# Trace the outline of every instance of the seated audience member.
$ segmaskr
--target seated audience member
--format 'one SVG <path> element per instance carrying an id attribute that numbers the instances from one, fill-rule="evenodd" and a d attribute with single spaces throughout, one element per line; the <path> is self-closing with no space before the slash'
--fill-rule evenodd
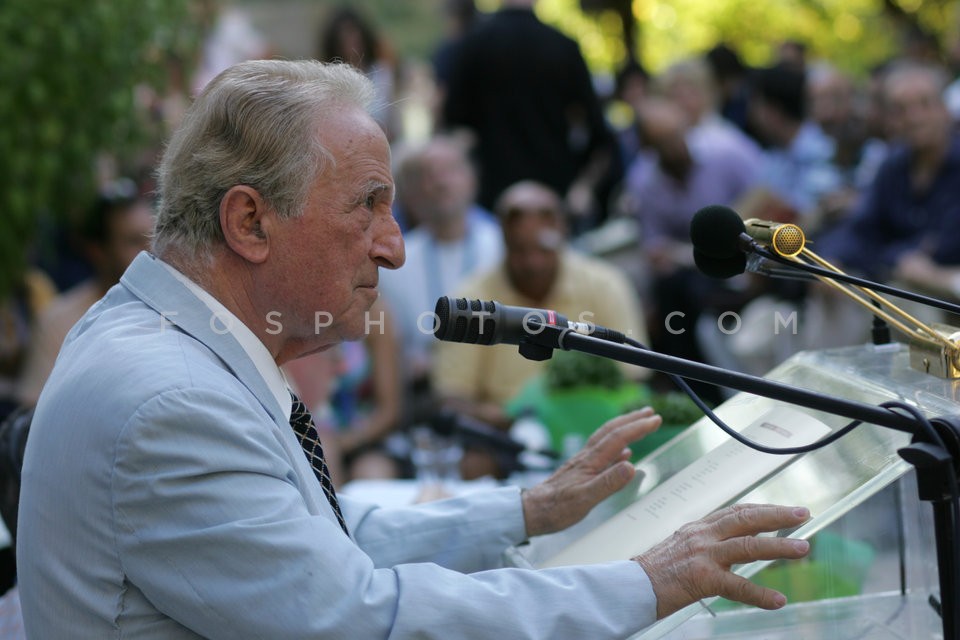
<path id="1" fill-rule="evenodd" d="M 884 102 L 883 82 L 890 63 L 886 62 L 875 66 L 869 71 L 869 76 L 863 89 L 863 125 L 866 138 L 861 149 L 860 158 L 852 176 L 853 185 L 861 196 L 871 185 L 881 164 L 886 158 L 894 140 L 898 137 Z"/>
<path id="2" fill-rule="evenodd" d="M 807 88 L 810 119 L 828 136 L 836 143 L 835 165 L 844 170 L 849 170 L 856 166 L 860 156 L 860 152 L 867 135 L 865 116 L 858 107 L 858 89 L 853 79 L 847 74 L 830 64 L 821 63 L 813 66 L 807 71 Z"/>
<path id="3" fill-rule="evenodd" d="M 947 77 L 939 67 L 909 62 L 889 68 L 883 86 L 886 108 L 898 141 L 891 149 L 857 210 L 842 226 L 818 239 L 817 253 L 876 279 L 897 278 L 910 285 L 924 288 L 931 287 L 945 294 L 957 295 L 955 274 L 960 263 L 960 146 L 960 135 L 954 131 L 951 116 L 942 95 Z"/>
<path id="4" fill-rule="evenodd" d="M 759 185 L 766 197 L 755 197 L 748 201 L 752 206 L 750 210 L 740 210 L 744 216 L 771 219 L 771 211 L 778 210 L 777 218 L 807 224 L 816 219 L 817 209 L 823 198 L 839 190 L 843 183 L 841 174 L 833 162 L 836 145 L 807 115 L 805 76 L 803 72 L 791 67 L 776 66 L 757 70 L 753 73 L 749 106 L 749 115 L 751 124 L 764 146 Z"/>
<path id="5" fill-rule="evenodd" d="M 19 591 L 28 638 L 413 638 L 610 640 L 628 637 L 698 600 L 718 595 L 769 609 L 782 609 L 787 598 L 730 571 L 735 564 L 807 556 L 807 541 L 759 534 L 795 529 L 811 517 L 807 508 L 739 504 L 705 515 L 633 558 L 536 570 L 501 568 L 505 550 L 530 538 L 566 529 L 636 476 L 624 447 L 657 428 L 662 420 L 647 408 L 610 420 L 547 480 L 528 489 L 499 487 L 413 507 L 383 508 L 340 495 L 332 487 L 312 416 L 285 382 L 281 365 L 364 335 L 380 269 L 396 269 L 404 263 L 402 236 L 390 210 L 393 193 L 388 141 L 369 111 L 374 87 L 349 65 L 277 60 L 240 63 L 213 79 L 193 103 L 166 148 L 159 170 L 160 203 L 151 253 L 140 253 L 120 280 L 71 332 L 38 403 L 24 455 L 17 547 Z"/>
<path id="6" fill-rule="evenodd" d="M 841 173 L 843 183 L 841 188 L 823 198 L 820 204 L 821 216 L 818 225 L 827 229 L 850 213 L 859 198 L 859 185 L 876 161 L 874 145 L 867 145 L 870 136 L 867 119 L 867 110 L 862 106 L 866 100 L 859 100 L 859 89 L 852 77 L 831 65 L 822 63 L 811 66 L 807 72 L 807 88 L 810 117 L 835 144 L 834 164 Z"/>
<path id="7" fill-rule="evenodd" d="M 736 311 L 743 302 L 744 292 L 734 291 L 718 280 L 702 275 L 694 264 L 689 225 L 696 211 L 710 205 L 731 205 L 756 185 L 760 170 L 759 155 L 748 152 L 739 139 L 728 133 L 711 134 L 711 144 L 692 145 L 686 113 L 672 101 L 650 98 L 640 111 L 641 133 L 653 157 L 640 159 L 630 168 L 625 189 L 630 211 L 639 223 L 640 237 L 638 255 L 646 267 L 645 300 L 651 304 L 647 310 L 653 349 L 679 357 L 700 361 L 706 360 L 698 344 L 696 328 L 699 317 L 711 310 Z M 696 388 L 712 400 L 720 400 L 715 386 L 695 384 Z"/>
<path id="8" fill-rule="evenodd" d="M 675 63 L 667 68 L 657 80 L 657 85 L 661 87 L 665 96 L 686 116 L 689 126 L 686 136 L 688 142 L 695 152 L 707 152 L 718 147 L 724 151 L 732 164 L 746 165 L 747 170 L 757 170 L 761 161 L 761 150 L 758 144 L 736 125 L 722 116 L 718 110 L 718 93 L 711 69 L 704 59 L 692 58 Z"/>
<path id="9" fill-rule="evenodd" d="M 453 137 L 439 136 L 419 147 L 406 152 L 397 170 L 405 177 L 397 193 L 422 222 L 419 227 L 405 234 L 406 262 L 403 269 L 381 273 L 380 288 L 394 316 L 412 401 L 430 400 L 429 379 L 433 350 L 437 343 L 433 335 L 433 311 L 439 297 L 455 294 L 466 276 L 493 267 L 503 256 L 503 238 L 498 223 L 488 211 L 476 204 L 476 177 L 462 144 Z"/>
<path id="10" fill-rule="evenodd" d="M 502 304 L 555 310 L 567 317 L 614 328 L 646 344 L 647 336 L 634 287 L 625 275 L 611 264 L 576 252 L 566 245 L 566 220 L 560 199 L 554 191 L 539 183 L 524 180 L 508 188 L 497 203 L 496 212 L 501 222 L 506 253 L 504 260 L 492 269 L 471 279 L 460 288 L 457 297 L 498 301 Z M 462 412 L 504 429 L 511 423 L 504 410 L 504 403 L 513 397 L 528 380 L 543 372 L 544 363 L 525 359 L 517 354 L 517 346 L 499 345 L 488 347 L 441 342 L 437 347 L 432 379 L 437 393 L 451 409 Z M 631 366 L 628 370 L 632 378 L 643 377 L 647 372 Z"/>
<path id="11" fill-rule="evenodd" d="M 807 46 L 804 42 L 793 39 L 787 39 L 780 42 L 777 48 L 776 65 L 783 68 L 797 71 L 801 73 L 805 73 L 807 69 Z"/>
<path id="12" fill-rule="evenodd" d="M 127 179 L 119 179 L 106 186 L 85 216 L 80 230 L 89 261 L 94 267 L 95 276 L 58 295 L 38 320 L 18 387 L 18 396 L 22 404 L 30 406 L 35 404 L 57 357 L 65 337 L 71 328 L 95 302 L 99 300 L 117 282 L 124 271 L 138 253 L 148 247 L 154 219 L 150 202 L 140 194 L 135 183 Z"/>
<path id="13" fill-rule="evenodd" d="M 691 220 L 698 209 L 711 204 L 729 205 L 756 185 L 761 169 L 759 156 L 741 152 L 742 148 L 730 138 L 716 137 L 710 145 L 694 146 L 691 141 L 689 120 L 674 101 L 649 98 L 640 111 L 640 130 L 646 147 L 651 153 L 650 157 L 640 159 L 630 167 L 625 187 L 629 210 L 639 221 L 643 256 L 657 274 L 666 275 L 683 266 L 692 266 L 692 254 L 689 237 Z"/>

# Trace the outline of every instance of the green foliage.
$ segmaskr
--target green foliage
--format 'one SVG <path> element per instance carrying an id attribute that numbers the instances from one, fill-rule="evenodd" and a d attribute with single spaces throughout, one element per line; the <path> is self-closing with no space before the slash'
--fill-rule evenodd
<path id="1" fill-rule="evenodd" d="M 552 391 L 575 388 L 585 386 L 591 386 L 615 389 L 621 386 L 624 381 L 623 373 L 615 361 L 575 351 L 556 350 L 547 365 L 545 377 L 547 389 Z"/>
<path id="2" fill-rule="evenodd" d="M 920 26 L 944 43 L 951 37 L 958 20 L 958 3 L 947 0 L 786 0 L 764 3 L 753 0 L 633 0 L 632 8 L 638 29 L 639 59 L 654 72 L 681 58 L 697 55 L 722 41 L 737 47 L 748 64 L 761 65 L 772 62 L 776 46 L 787 38 L 808 43 L 810 60 L 828 60 L 852 73 L 864 75 L 871 67 L 900 52 L 905 26 L 910 23 Z M 586 14 L 580 8 L 581 0 L 538 0 L 537 12 L 541 19 L 577 39 L 592 69 L 599 73 L 614 71 L 626 57 L 619 18 L 611 10 Z M 499 4 L 493 0 L 486 0 L 481 6 L 490 10 Z"/>
<path id="3" fill-rule="evenodd" d="M 672 391 L 653 394 L 648 404 L 662 417 L 664 425 L 670 425 L 686 427 L 700 419 L 704 414 L 690 398 L 685 393 L 678 391 Z"/>
<path id="4" fill-rule="evenodd" d="M 0 300 L 7 294 L 20 273 L 41 221 L 65 219 L 94 195 L 96 160 L 104 153 L 122 156 L 144 142 L 144 119 L 135 106 L 135 88 L 140 82 L 161 86 L 167 64 L 178 55 L 187 55 L 196 39 L 180 27 L 187 18 L 188 0 L 98 0 L 80 3 L 74 0 L 5 0 L 0 3 L 0 139 L 0 155 L 4 160 L 0 190 L 0 202 L 6 233 L 0 236 Z"/>

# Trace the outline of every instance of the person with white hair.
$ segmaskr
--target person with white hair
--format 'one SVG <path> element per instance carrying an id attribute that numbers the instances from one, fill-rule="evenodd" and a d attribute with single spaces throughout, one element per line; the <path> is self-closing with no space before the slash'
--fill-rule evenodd
<path id="1" fill-rule="evenodd" d="M 286 384 L 280 365 L 364 334 L 376 296 L 379 271 L 404 264 L 403 238 L 391 213 L 393 190 L 387 138 L 370 114 L 371 83 L 350 66 L 307 61 L 256 61 L 233 66 L 207 85 L 170 141 L 159 168 L 160 203 L 152 251 L 139 254 L 115 287 L 80 320 L 68 338 L 37 405 L 23 462 L 17 557 L 26 635 L 37 638 L 492 638 L 621 638 L 702 597 L 719 594 L 771 609 L 783 606 L 784 596 L 731 573 L 730 566 L 755 559 L 798 558 L 808 553 L 807 542 L 756 534 L 794 527 L 810 516 L 806 509 L 754 504 L 727 508 L 685 528 L 633 560 L 544 570 L 494 569 L 505 547 L 569 526 L 635 475 L 623 448 L 660 424 L 648 408 L 609 421 L 583 450 L 547 480 L 525 491 L 510 486 L 411 508 L 383 509 L 336 495 L 312 418 Z"/>

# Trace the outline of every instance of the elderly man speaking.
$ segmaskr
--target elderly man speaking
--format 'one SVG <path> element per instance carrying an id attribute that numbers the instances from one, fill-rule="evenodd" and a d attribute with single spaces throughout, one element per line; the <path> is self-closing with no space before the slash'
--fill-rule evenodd
<path id="1" fill-rule="evenodd" d="M 806 542 L 755 534 L 798 525 L 810 515 L 802 508 L 754 505 L 728 509 L 688 526 L 637 559 L 543 570 L 493 569 L 504 547 L 571 525 L 634 475 L 623 447 L 659 426 L 659 418 L 646 409 L 613 420 L 598 431 L 585 449 L 545 482 L 525 492 L 509 487 L 411 508 L 381 509 L 339 498 L 330 483 L 320 442 L 309 414 L 287 386 L 278 365 L 364 334 L 367 311 L 377 296 L 378 270 L 399 268 L 405 259 L 399 230 L 390 214 L 393 189 L 387 140 L 369 113 L 371 84 L 347 65 L 259 60 L 230 68 L 204 88 L 168 145 L 159 172 L 160 206 L 152 251 L 138 256 L 123 279 L 73 327 L 38 404 L 25 455 L 18 546 L 22 604 L 28 636 L 38 638 L 270 638 L 623 638 L 698 598 L 720 594 L 770 609 L 784 605 L 784 597 L 731 574 L 730 565 L 760 558 L 799 558 L 807 552 Z"/>

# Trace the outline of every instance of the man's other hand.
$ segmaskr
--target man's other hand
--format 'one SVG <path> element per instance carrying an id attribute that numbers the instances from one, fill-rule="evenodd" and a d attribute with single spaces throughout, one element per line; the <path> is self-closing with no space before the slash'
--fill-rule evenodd
<path id="1" fill-rule="evenodd" d="M 761 560 L 792 559 L 803 558 L 809 551 L 809 543 L 801 540 L 756 535 L 760 533 L 793 528 L 805 522 L 810 515 L 806 508 L 768 505 L 740 504 L 722 509 L 698 521 L 684 525 L 669 538 L 634 559 L 642 566 L 650 579 L 657 599 L 657 618 L 662 618 L 698 600 L 715 595 L 765 609 L 779 609 L 787 602 L 784 595 L 772 589 L 761 587 L 730 571 L 732 565 Z"/>
<path id="2" fill-rule="evenodd" d="M 619 416 L 607 422 L 593 433 L 583 448 L 568 460 L 547 480 L 523 493 L 523 509 L 528 536 L 542 535 L 564 529 L 581 520 L 598 503 L 625 486 L 635 475 L 635 467 L 629 460 L 631 453 L 628 445 L 654 431 L 661 425 L 661 418 L 648 407 Z"/>

